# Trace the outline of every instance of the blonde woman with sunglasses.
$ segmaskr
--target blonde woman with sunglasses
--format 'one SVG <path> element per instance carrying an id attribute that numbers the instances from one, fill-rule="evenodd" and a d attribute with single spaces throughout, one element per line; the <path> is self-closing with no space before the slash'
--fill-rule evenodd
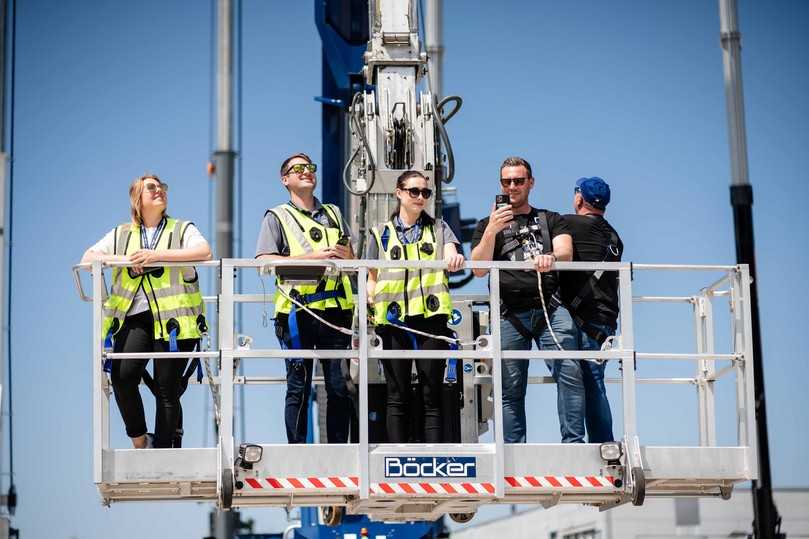
<path id="1" fill-rule="evenodd" d="M 161 267 L 160 262 L 188 262 L 211 260 L 211 250 L 208 243 L 193 223 L 172 218 L 167 215 L 168 186 L 152 173 L 134 179 L 129 188 L 131 222 L 118 225 L 85 252 L 81 262 L 130 262 L 133 266 L 113 268 L 113 280 L 109 296 L 105 302 L 102 332 L 106 348 L 112 346 L 115 353 L 193 351 L 206 327 L 196 270 L 192 267 Z M 139 389 L 149 359 L 117 359 L 108 363 L 115 398 L 125 425 L 126 432 L 135 448 L 165 448 L 177 445 L 176 432 L 181 423 L 180 399 L 182 376 L 189 359 L 172 359 L 154 360 L 154 392 L 157 400 L 154 436 L 148 435 L 142 400 Z"/>

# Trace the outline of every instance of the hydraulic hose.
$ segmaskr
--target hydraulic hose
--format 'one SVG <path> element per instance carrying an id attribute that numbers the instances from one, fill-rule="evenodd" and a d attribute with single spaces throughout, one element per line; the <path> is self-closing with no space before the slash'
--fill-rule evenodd
<path id="1" fill-rule="evenodd" d="M 376 166 L 371 149 L 367 141 L 364 130 L 361 127 L 357 118 L 355 109 L 358 101 L 365 93 L 359 92 L 354 95 L 349 111 L 349 116 L 352 126 L 359 136 L 362 144 L 356 148 L 344 166 L 342 175 L 344 187 L 350 194 L 361 197 L 366 195 L 373 187 L 375 180 L 375 174 Z M 354 190 L 351 186 L 350 174 L 349 174 L 351 166 L 359 153 L 363 148 L 369 160 L 370 180 L 365 190 L 359 191 Z"/>
<path id="2" fill-rule="evenodd" d="M 447 96 L 438 102 L 436 110 L 441 119 L 441 121 L 444 125 L 461 109 L 463 102 L 462 97 L 455 95 Z M 443 114 L 443 110 L 444 106 L 451 102 L 455 103 L 455 107 L 445 116 Z"/>
<path id="3" fill-rule="evenodd" d="M 455 173 L 455 163 L 453 150 L 442 119 L 438 107 L 435 96 L 431 94 L 432 96 L 436 123 L 438 127 L 440 138 L 446 150 L 447 158 L 447 176 L 443 179 L 444 183 L 450 183 L 454 177 Z M 450 117 L 454 115 L 460 107 L 458 104 L 449 116 Z M 448 99 L 450 98 L 445 98 L 442 103 Z M 460 101 L 460 97 L 456 98 L 461 102 Z"/>

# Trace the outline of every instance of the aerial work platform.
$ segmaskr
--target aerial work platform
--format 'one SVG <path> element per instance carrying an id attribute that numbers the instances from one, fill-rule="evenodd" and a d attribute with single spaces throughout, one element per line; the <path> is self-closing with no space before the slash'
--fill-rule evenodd
<path id="1" fill-rule="evenodd" d="M 333 270 L 357 273 L 355 350 L 243 349 L 235 345 L 234 314 L 238 303 L 266 303 L 266 294 L 240 294 L 233 291 L 236 272 L 274 269 L 267 261 L 227 259 L 197 264 L 218 269 L 220 277 L 218 295 L 205 299 L 218 305 L 218 321 L 209 308 L 209 323 L 217 328 L 211 351 L 187 353 L 127 354 L 105 352 L 101 332 L 102 306 L 106 294 L 102 262 L 73 268 L 80 296 L 93 304 L 93 479 L 104 503 L 141 500 L 176 500 L 213 501 L 222 509 L 244 506 L 342 506 L 347 511 L 390 521 L 431 520 L 449 512 L 457 519 L 469 518 L 482 505 L 494 503 L 555 505 L 561 503 L 587 503 L 606 509 L 628 502 L 641 506 L 646 496 L 730 496 L 734 485 L 757 478 L 750 303 L 750 279 L 747 266 L 690 266 L 571 262 L 555 264 L 560 271 L 605 270 L 618 272 L 621 308 L 619 331 L 611 349 L 600 351 L 509 351 L 500 349 L 499 270 L 533 268 L 528 262 L 467 262 L 466 267 L 490 269 L 491 295 L 455 297 L 455 306 L 471 326 L 456 328 L 465 346 L 453 351 L 406 351 L 407 357 L 425 357 L 440 361 L 456 357 L 463 374 L 462 444 L 375 444 L 369 442 L 368 425 L 369 364 L 381 358 L 398 358 L 403 352 L 381 349 L 368 325 L 365 283 L 369 267 L 445 267 L 443 262 L 343 260 L 327 261 Z M 352 358 L 358 362 L 359 444 L 266 444 L 259 440 L 234 440 L 234 386 L 250 382 L 249 377 L 235 375 L 234 360 L 278 360 L 291 357 Z M 607 381 L 621 385 L 621 402 L 611 403 L 622 411 L 623 435 L 617 444 L 503 443 L 501 359 L 563 359 L 567 358 L 621 361 L 620 378 Z M 152 357 L 156 359 L 188 356 L 210 361 L 211 372 L 201 386 L 210 388 L 218 421 L 216 447 L 143 450 L 111 448 L 109 438 L 109 403 L 111 386 L 101 367 L 106 358 Z M 687 384 L 696 387 L 699 446 L 646 446 L 636 420 L 636 391 L 638 384 Z M 635 350 L 633 303 L 690 303 L 696 340 L 695 353 L 648 352 Z M 688 296 L 632 296 L 632 277 L 638 271 L 719 272 L 722 277 Z M 717 446 L 715 382 L 723 378 L 735 379 L 736 445 Z M 693 362 L 693 378 L 641 378 L 636 375 L 637 362 Z M 729 353 L 716 353 L 713 302 L 724 297 L 730 306 Z M 79 270 L 90 268 L 92 275 L 92 294 L 84 294 Z M 323 261 L 283 261 L 283 266 L 323 266 Z M 479 335 L 471 336 L 471 331 L 472 310 L 478 311 Z M 549 377 L 530 377 L 529 384 L 553 383 Z M 239 454 L 240 446 L 253 456 Z"/>

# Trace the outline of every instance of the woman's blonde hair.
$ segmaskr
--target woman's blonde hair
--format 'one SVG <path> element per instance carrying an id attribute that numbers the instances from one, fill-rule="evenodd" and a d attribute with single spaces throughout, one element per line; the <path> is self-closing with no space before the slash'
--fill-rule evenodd
<path id="1" fill-rule="evenodd" d="M 162 180 L 155 174 L 148 173 L 133 180 L 129 188 L 130 206 L 132 223 L 137 226 L 142 225 L 142 197 L 144 181 L 147 179 L 153 179 L 162 184 Z M 163 214 L 164 217 L 166 212 L 164 208 Z"/>

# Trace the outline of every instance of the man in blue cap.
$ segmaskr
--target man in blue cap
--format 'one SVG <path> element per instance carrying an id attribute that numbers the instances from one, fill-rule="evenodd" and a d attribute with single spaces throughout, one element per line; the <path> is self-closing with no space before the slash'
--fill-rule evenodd
<path id="1" fill-rule="evenodd" d="M 563 360 L 549 364 L 558 389 L 558 412 L 563 443 L 583 443 L 586 431 L 589 443 L 613 441 L 611 412 L 604 384 L 605 363 L 586 360 Z M 619 309 L 617 272 L 602 272 L 560 271 L 560 294 L 562 303 L 570 313 L 570 326 L 566 334 L 575 344 L 574 350 L 599 350 L 606 339 L 615 334 Z M 564 216 L 573 240 L 573 261 L 610 262 L 620 261 L 624 247 L 617 233 L 603 216 L 611 195 L 609 185 L 600 177 L 580 178 L 576 183 L 573 203 L 575 214 Z"/>

